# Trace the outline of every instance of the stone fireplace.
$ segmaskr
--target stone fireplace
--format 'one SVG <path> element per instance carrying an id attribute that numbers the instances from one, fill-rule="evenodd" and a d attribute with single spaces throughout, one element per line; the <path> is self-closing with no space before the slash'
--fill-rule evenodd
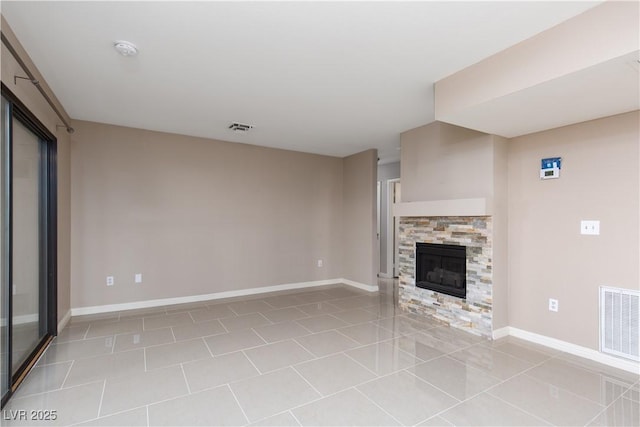
<path id="1" fill-rule="evenodd" d="M 399 267 L 400 307 L 414 313 L 429 316 L 444 322 L 453 327 L 488 338 L 492 338 L 493 273 L 492 216 L 436 216 L 422 217 L 404 216 L 400 218 L 399 253 Z M 466 298 L 457 297 L 416 286 L 416 243 L 425 243 L 460 246 L 466 246 Z"/>

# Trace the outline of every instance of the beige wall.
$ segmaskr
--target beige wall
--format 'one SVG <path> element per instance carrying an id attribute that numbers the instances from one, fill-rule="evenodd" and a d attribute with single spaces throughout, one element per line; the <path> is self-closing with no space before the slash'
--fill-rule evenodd
<path id="1" fill-rule="evenodd" d="M 493 286 L 492 290 L 493 306 L 492 318 L 494 330 L 504 327 L 509 326 L 508 307 L 508 218 L 508 140 L 498 136 L 492 135 L 493 143 L 493 194 L 492 198 L 493 224 Z"/>
<path id="2" fill-rule="evenodd" d="M 343 159 L 86 122 L 74 121 L 75 132 L 71 142 L 72 199 L 72 308 L 202 294 L 342 277 Z M 107 288 L 105 281 L 107 275 L 115 276 L 115 285 Z M 134 284 L 134 273 L 143 273 L 143 284 Z M 317 259 L 323 259 L 324 267 L 317 267 Z"/>
<path id="3" fill-rule="evenodd" d="M 363 152 L 344 158 L 343 238 L 342 242 L 343 264 L 343 277 L 363 284 L 376 286 L 379 260 L 379 247 L 376 235 L 377 213 L 376 208 L 377 192 L 376 188 L 377 176 L 377 150 L 368 150 Z"/>
<path id="4" fill-rule="evenodd" d="M 57 249 L 58 261 L 57 267 L 58 299 L 58 322 L 70 311 L 70 192 L 69 169 L 70 165 L 69 136 L 64 128 L 56 128 L 61 122 L 35 87 L 29 81 L 19 80 L 14 83 L 13 75 L 26 76 L 24 72 L 3 43 L 1 53 L 1 70 L 0 74 L 2 81 L 26 106 L 57 138 L 58 181 L 57 185 L 58 207 L 57 215 L 58 223 L 58 245 Z M 39 74 L 4 20 L 2 18 L 2 30 L 15 48 L 19 49 L 22 58 L 46 88 L 46 83 Z"/>
<path id="5" fill-rule="evenodd" d="M 493 193 L 493 140 L 491 135 L 439 122 L 432 123 L 401 134 L 401 160 L 402 202 L 457 199 L 491 197 Z"/>
<path id="6" fill-rule="evenodd" d="M 511 326 L 597 350 L 599 330 L 598 287 L 604 285 L 633 289 L 639 289 L 639 135 L 640 115 L 637 111 L 511 139 L 509 143 L 508 198 L 509 216 L 509 319 Z M 540 159 L 560 155 L 563 159 L 560 180 L 539 180 Z M 580 220 L 600 220 L 601 236 L 586 236 L 579 233 Z M 559 311 L 555 313 L 548 310 L 548 298 L 559 299 Z"/>

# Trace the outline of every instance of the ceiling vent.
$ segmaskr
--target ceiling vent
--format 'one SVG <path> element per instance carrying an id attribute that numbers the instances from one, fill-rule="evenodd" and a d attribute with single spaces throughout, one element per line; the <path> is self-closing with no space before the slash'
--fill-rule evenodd
<path id="1" fill-rule="evenodd" d="M 241 123 L 233 122 L 229 127 L 232 131 L 237 132 L 244 133 L 242 132 L 247 132 L 255 126 Z"/>

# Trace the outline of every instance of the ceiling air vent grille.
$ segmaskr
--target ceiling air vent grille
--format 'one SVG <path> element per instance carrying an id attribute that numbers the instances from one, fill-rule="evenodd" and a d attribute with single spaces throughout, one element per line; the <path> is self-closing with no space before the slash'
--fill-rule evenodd
<path id="1" fill-rule="evenodd" d="M 232 131 L 237 132 L 244 133 L 242 132 L 247 132 L 255 126 L 252 125 L 234 122 L 229 127 Z"/>

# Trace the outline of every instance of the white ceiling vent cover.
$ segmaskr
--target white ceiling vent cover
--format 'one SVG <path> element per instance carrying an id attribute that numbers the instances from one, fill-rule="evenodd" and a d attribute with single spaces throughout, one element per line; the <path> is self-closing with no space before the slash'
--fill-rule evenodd
<path id="1" fill-rule="evenodd" d="M 235 132 L 246 132 L 255 127 L 252 125 L 234 122 L 229 127 L 229 129 L 233 130 Z"/>
<path id="2" fill-rule="evenodd" d="M 600 286 L 600 348 L 601 352 L 623 357 L 640 362 L 640 292 L 633 290 Z"/>

